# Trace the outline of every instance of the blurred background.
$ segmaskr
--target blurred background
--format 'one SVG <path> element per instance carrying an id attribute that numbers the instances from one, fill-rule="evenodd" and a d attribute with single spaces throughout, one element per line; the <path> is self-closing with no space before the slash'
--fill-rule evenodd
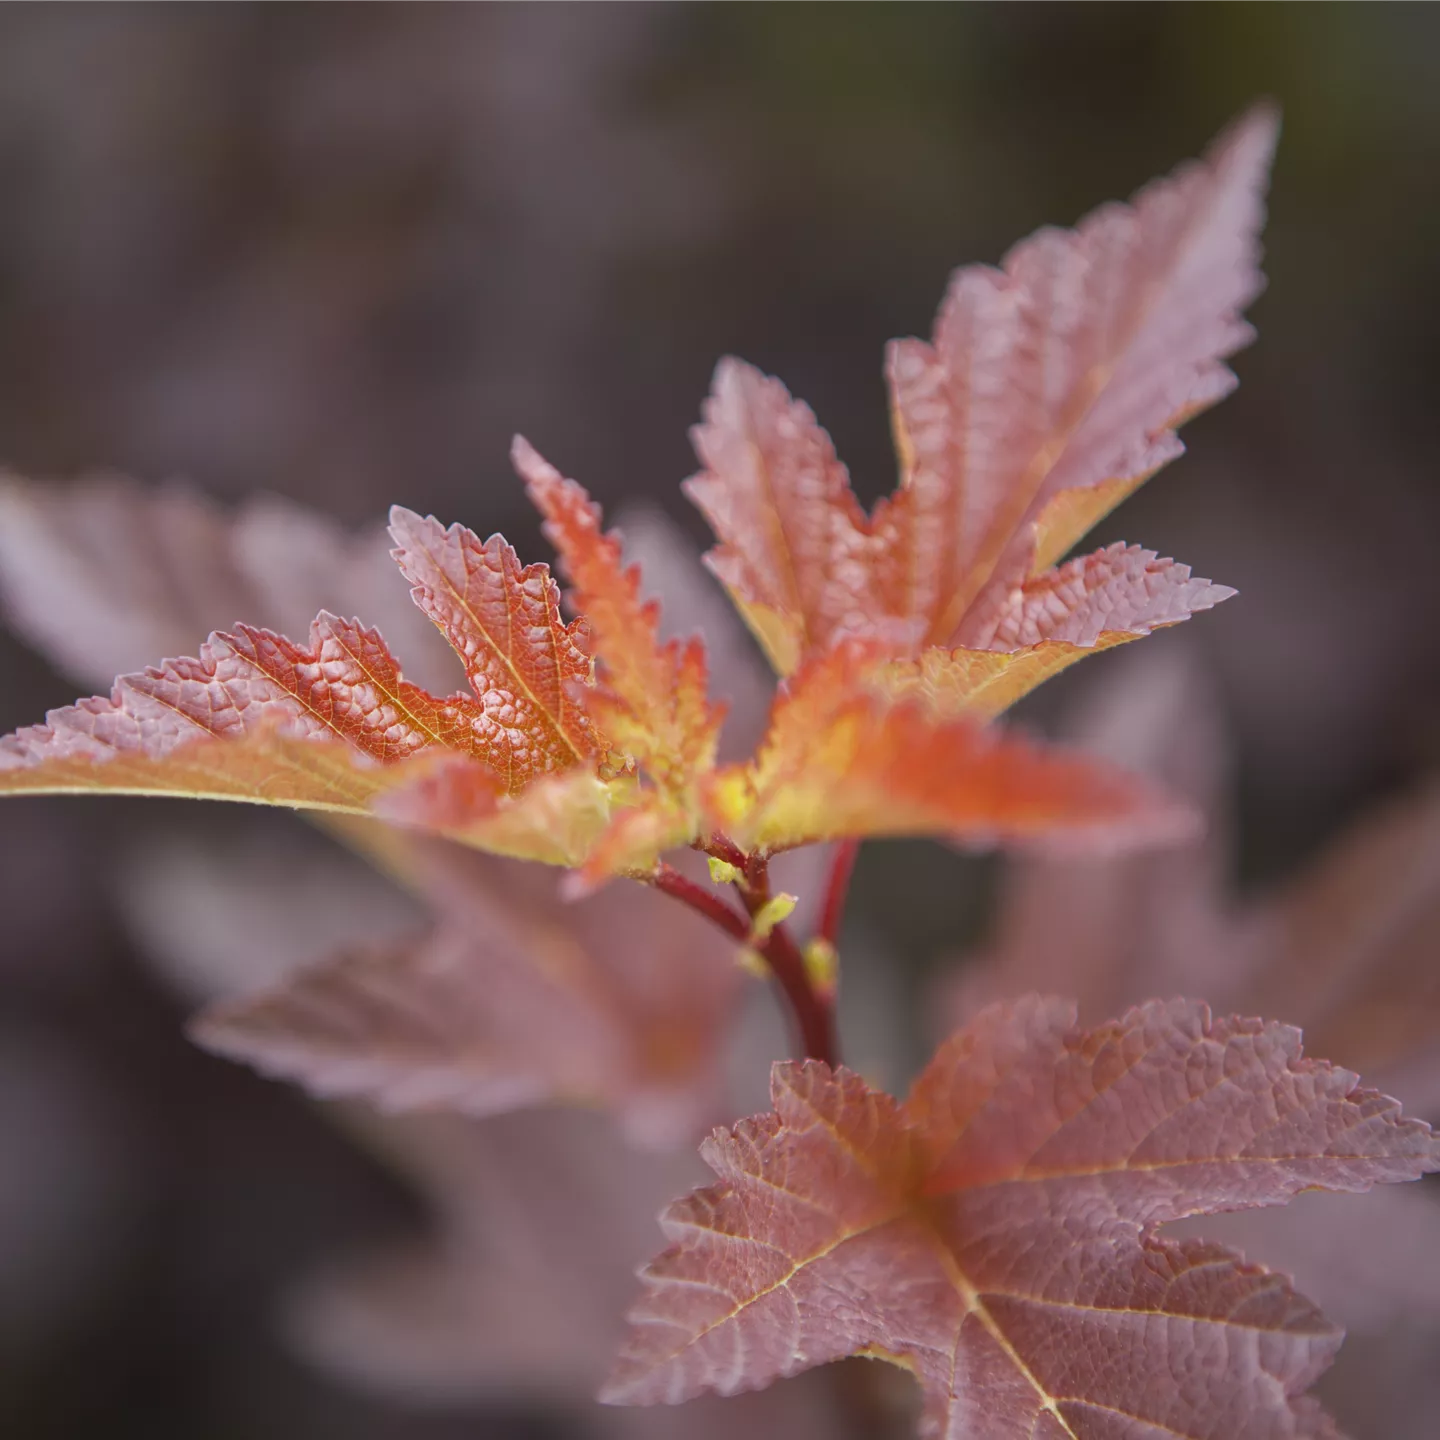
<path id="1" fill-rule="evenodd" d="M 1106 523 L 1096 539 L 1140 541 L 1240 590 L 1240 598 L 1185 628 L 1184 640 L 1217 684 L 1236 754 L 1234 882 L 1242 892 L 1289 876 L 1356 816 L 1440 762 L 1440 666 L 1434 641 L 1440 292 L 1440 7 L 1360 5 L 766 5 L 260 6 L 0 8 L 0 461 L 55 488 L 101 470 L 189 484 L 226 502 L 269 491 L 358 526 L 398 501 L 546 554 L 505 455 L 517 429 L 607 505 L 645 498 L 703 539 L 676 485 L 694 466 L 686 438 L 718 355 L 734 352 L 783 377 L 827 425 L 867 502 L 894 483 L 879 357 L 887 337 L 926 332 L 952 266 L 991 260 L 1042 222 L 1068 223 L 1200 151 L 1226 120 L 1263 95 L 1285 108 L 1266 244 L 1270 289 L 1251 312 L 1262 339 L 1238 358 L 1239 392 L 1184 431 L 1190 451 Z M 298 1273 L 420 1222 L 417 1197 L 315 1114 L 299 1094 L 193 1050 L 180 1033 L 186 1008 L 127 924 L 122 862 L 164 836 L 202 847 L 242 822 L 159 802 L 24 800 L 0 810 L 0 1427 L 17 1437 L 354 1437 L 359 1440 L 570 1434 L 573 1416 L 510 1400 L 433 1408 L 357 1393 L 294 1358 L 272 1324 L 277 1298 Z M 885 961 L 883 989 L 919 992 L 939 962 L 983 933 L 994 866 L 923 845 L 868 846 L 857 873 L 854 928 Z M 0 730 L 73 699 L 77 685 L 16 638 L 0 633 Z M 1024 717 L 1045 727 L 1107 673 L 1105 657 L 1044 689 Z M 919 1052 L 920 1026 L 902 1018 L 886 1043 L 902 1073 Z M 285 846 L 288 818 L 246 819 L 257 846 Z"/>

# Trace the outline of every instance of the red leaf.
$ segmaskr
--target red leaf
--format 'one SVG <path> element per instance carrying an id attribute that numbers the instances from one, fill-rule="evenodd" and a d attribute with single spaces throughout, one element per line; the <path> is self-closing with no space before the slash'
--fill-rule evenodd
<path id="1" fill-rule="evenodd" d="M 721 542 L 704 560 L 726 587 L 779 673 L 790 674 L 808 651 L 826 646 L 840 633 L 872 623 L 875 611 L 862 558 L 868 542 L 868 522 L 851 489 L 848 474 L 808 406 L 792 399 L 780 382 L 733 358 L 718 364 L 702 424 L 691 431 L 695 449 L 705 469 L 684 483 L 684 492 L 702 510 Z"/>
<path id="2" fill-rule="evenodd" d="M 729 940 L 692 913 L 651 892 L 606 892 L 574 905 L 559 904 L 553 875 L 494 860 L 462 868 L 433 852 L 426 867 L 428 887 L 440 906 L 439 927 L 423 939 L 342 953 L 262 994 L 224 1002 L 203 1015 L 193 1031 L 201 1043 L 276 1075 L 297 1079 L 320 1095 L 364 1095 L 391 1109 L 443 1107 L 480 1115 L 552 1099 L 603 1106 L 621 1114 L 632 1137 L 650 1144 L 681 1144 L 718 1113 L 719 1052 L 742 977 Z"/>
<path id="3" fill-rule="evenodd" d="M 461 672 L 450 648 L 415 608 L 393 563 L 383 526 L 348 533 L 326 517 L 274 496 L 253 496 L 230 512 L 181 487 L 147 487 L 115 477 L 69 484 L 35 484 L 0 476 L 0 594 L 11 626 L 67 674 L 90 686 L 108 686 L 116 675 L 141 669 L 157 657 L 187 653 L 199 636 L 233 627 L 237 620 L 285 634 L 303 634 L 320 609 L 365 617 L 405 659 L 406 675 L 439 694 L 460 684 Z"/>
<path id="4" fill-rule="evenodd" d="M 1067 740 L 1111 762 L 1125 765 L 1192 803 L 1205 819 L 1203 837 L 1159 852 L 1126 856 L 1027 856 L 1004 865 L 995 925 L 984 956 L 975 956 L 955 973 L 937 1033 L 944 1033 L 988 1000 L 1062 989 L 1078 998 L 1082 1023 L 1091 1023 L 1157 993 L 1204 993 L 1215 1004 L 1244 1013 L 1266 1013 L 1243 978 L 1247 949 L 1221 896 L 1229 869 L 1225 747 L 1218 699 L 1186 658 L 1183 646 L 1133 653 L 1117 663 L 1113 676 L 1063 730 Z M 1298 1021 L 1293 994 L 1277 1012 Z"/>
<path id="5" fill-rule="evenodd" d="M 1119 861 L 1028 859 L 1006 865 L 995 932 L 984 956 L 971 958 L 950 977 L 936 1007 L 944 1029 L 988 1000 L 1063 985 L 1081 996 L 1081 1020 L 1123 1008 L 1147 993 L 1203 989 L 1226 1008 L 1252 1014 L 1275 1011 L 1304 1026 L 1307 1041 L 1427 1113 L 1440 1095 L 1440 988 L 1435 983 L 1433 938 L 1440 915 L 1440 791 L 1432 785 L 1379 811 L 1343 837 L 1279 894 L 1241 906 L 1227 894 L 1226 754 L 1218 705 L 1180 650 L 1153 651 L 1124 662 L 1070 731 L 1088 747 L 1167 783 L 1208 812 L 1207 843 Z M 1205 1235 L 1276 1263 L 1299 1281 L 1350 1334 L 1387 1335 L 1383 1370 L 1374 1353 L 1348 1344 L 1321 1389 L 1357 1416 L 1385 1416 L 1384 1434 L 1418 1434 L 1398 1422 L 1409 1410 L 1423 1414 L 1432 1364 L 1428 1350 L 1405 1361 L 1401 1338 L 1433 1336 L 1440 1285 L 1440 1214 L 1427 1187 L 1371 1194 L 1357 1204 L 1326 1195 L 1306 1196 L 1294 1209 L 1220 1216 L 1184 1224 L 1183 1233 Z"/>
<path id="6" fill-rule="evenodd" d="M 640 570 L 623 564 L 619 536 L 602 533 L 600 510 L 576 482 L 564 478 L 523 439 L 516 436 L 511 456 L 536 506 L 546 518 L 545 533 L 558 550 L 563 571 L 575 587 L 575 603 L 590 625 L 601 662 L 600 685 L 586 700 L 587 709 L 612 744 L 630 756 L 664 789 L 683 795 L 693 790 L 695 777 L 713 766 L 723 710 L 708 702 L 708 668 L 701 640 L 659 642 L 659 604 L 639 600 Z"/>
<path id="7" fill-rule="evenodd" d="M 769 729 L 753 763 L 720 771 L 711 789 L 716 825 L 744 848 L 766 853 L 845 836 L 934 835 L 975 843 L 1043 839 L 1052 844 L 1113 847 L 1167 840 L 1190 833 L 1192 815 L 1137 779 L 1101 764 L 1001 734 L 971 718 L 952 718 L 919 698 L 895 699 L 872 681 L 875 652 L 849 646 L 818 657 L 790 680 L 774 708 Z"/>
<path id="8" fill-rule="evenodd" d="M 307 647 L 249 625 L 211 636 L 196 659 L 179 659 L 118 679 L 109 699 L 97 697 L 51 713 L 46 723 L 0 739 L 0 794 L 99 791 L 231 799 L 368 815 L 379 794 L 400 789 L 395 813 L 484 847 L 556 863 L 578 863 L 609 818 L 613 798 L 588 761 L 594 746 L 593 729 L 569 686 L 589 682 L 590 661 L 559 617 L 558 592 L 543 565 L 523 569 L 499 536 L 482 546 L 472 533 L 396 511 L 399 556 L 420 602 L 459 651 L 476 693 L 439 699 L 407 681 L 378 631 L 321 612 Z M 464 771 L 467 785 L 431 816 L 428 798 L 439 758 Z M 561 769 L 573 778 L 523 797 L 531 781 Z"/>
<path id="9" fill-rule="evenodd" d="M 975 650 L 1016 650 L 1054 641 L 1087 648 L 1096 646 L 1107 632 L 1142 636 L 1161 626 L 1177 623 L 1235 594 L 1231 588 L 1191 577 L 1190 568 L 1137 547 L 1118 543 L 1022 582 L 1018 587 L 990 595 L 968 614 L 959 641 Z"/>
<path id="10" fill-rule="evenodd" d="M 393 555 L 413 587 L 414 600 L 441 630 L 460 657 L 486 717 L 476 736 L 488 764 L 504 777 L 507 790 L 516 794 L 538 775 L 578 765 L 595 751 L 595 737 L 582 703 L 572 694 L 572 687 L 591 684 L 591 660 L 582 646 L 583 622 L 561 623 L 558 591 L 545 565 L 521 566 L 513 549 L 497 534 L 482 544 L 476 534 L 455 523 L 448 528 L 398 506 L 391 511 L 391 533 L 397 545 Z"/>
<path id="11" fill-rule="evenodd" d="M 1274 115 L 1260 110 L 1222 138 L 1205 161 L 1141 191 L 1131 206 L 1103 206 L 1072 231 L 1044 229 L 1008 254 L 1002 272 L 974 266 L 957 272 L 938 318 L 933 343 L 897 341 L 888 360 L 898 444 L 903 462 L 902 489 L 874 518 L 885 553 L 879 588 L 889 607 L 927 619 L 929 643 L 949 644 L 993 577 L 1004 586 L 1012 572 L 1035 573 L 1053 562 L 1102 515 L 1181 450 L 1173 428 L 1227 394 L 1235 381 L 1220 361 L 1252 338 L 1238 314 L 1260 289 L 1255 236 L 1262 219 L 1261 192 L 1277 129 Z M 1076 490 L 1055 510 L 1049 502 Z"/>
<path id="12" fill-rule="evenodd" d="M 976 265 L 956 272 L 931 342 L 897 341 L 887 362 L 902 473 L 900 489 L 866 518 L 823 429 L 780 385 L 733 361 L 722 365 L 695 444 L 706 469 L 686 486 L 722 542 L 708 559 L 782 675 L 847 634 L 874 636 L 901 655 L 943 646 L 1013 655 L 986 665 L 986 715 L 1093 647 L 1115 644 L 1177 621 L 1231 594 L 1140 552 L 1110 551 L 1057 572 L 1047 568 L 1108 511 L 1182 448 L 1174 428 L 1225 394 L 1234 382 L 1222 361 L 1251 336 L 1238 315 L 1262 285 L 1257 263 L 1262 188 L 1277 125 L 1273 115 L 1259 110 L 1219 141 L 1207 160 L 1143 190 L 1131 206 L 1104 206 L 1072 231 L 1045 229 L 1013 250 L 1000 271 Z"/>
<path id="13" fill-rule="evenodd" d="M 1149 656 L 1121 671 L 1071 732 L 1088 749 L 1125 763 L 1187 796 L 1207 813 L 1209 844 L 1113 862 L 1104 858 L 1018 861 L 1006 870 L 995 937 L 984 965 L 966 965 L 962 986 L 971 995 L 1003 996 L 1064 986 L 1080 996 L 1082 1020 L 1113 1012 L 1156 990 L 1205 991 L 1220 1004 L 1249 1013 L 1279 1012 L 1303 1026 L 1311 1043 L 1420 1103 L 1440 1093 L 1440 990 L 1433 962 L 1433 937 L 1440 919 L 1440 784 L 1423 783 L 1362 819 L 1281 890 L 1242 906 L 1225 892 L 1233 862 L 1226 842 L 1225 743 L 1216 701 L 1177 655 L 1162 663 Z"/>
<path id="14" fill-rule="evenodd" d="M 675 1402 L 706 1391 L 732 1394 L 852 1353 L 891 1359 L 915 1372 L 925 1396 L 924 1434 L 958 1437 L 1171 1434 L 1205 1440 L 1332 1435 L 1333 1427 L 1302 1393 L 1331 1360 L 1340 1334 L 1283 1280 L 1212 1244 L 1160 1240 L 1152 1227 L 1183 1216 L 1286 1201 L 1304 1188 L 1359 1190 L 1440 1168 L 1440 1150 L 1426 1125 L 1400 1118 L 1397 1102 L 1357 1087 L 1354 1074 L 1300 1056 L 1298 1031 L 1253 1020 L 1216 1020 L 1198 1003 L 1155 1001 L 1089 1033 L 1072 1030 L 1073 1006 L 1035 998 L 989 1009 L 942 1047 L 903 1104 L 815 1061 L 774 1067 L 773 1112 L 717 1133 L 701 1151 L 721 1181 L 673 1205 L 661 1221 L 673 1245 L 645 1270 L 629 1343 L 602 1398 L 621 1403 Z"/>

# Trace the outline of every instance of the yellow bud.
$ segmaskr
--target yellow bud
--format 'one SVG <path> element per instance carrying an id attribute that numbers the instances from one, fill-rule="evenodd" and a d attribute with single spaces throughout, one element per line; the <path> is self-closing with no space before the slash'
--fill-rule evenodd
<path id="1" fill-rule="evenodd" d="M 710 879 L 717 884 L 727 884 L 738 883 L 743 877 L 742 871 L 737 867 L 719 858 L 712 856 L 708 858 Z"/>
<path id="2" fill-rule="evenodd" d="M 783 892 L 772 897 L 753 917 L 751 932 L 752 941 L 762 944 L 768 940 L 776 925 L 781 923 L 795 910 L 799 897 Z"/>
<path id="3" fill-rule="evenodd" d="M 736 953 L 736 960 L 742 969 L 756 978 L 764 980 L 770 977 L 769 967 L 759 952 L 749 946 L 745 946 L 738 949 Z"/>
<path id="4" fill-rule="evenodd" d="M 812 987 L 822 999 L 833 999 L 838 983 L 838 954 L 834 945 L 823 937 L 815 937 L 804 946 L 803 957 L 807 977 Z"/>

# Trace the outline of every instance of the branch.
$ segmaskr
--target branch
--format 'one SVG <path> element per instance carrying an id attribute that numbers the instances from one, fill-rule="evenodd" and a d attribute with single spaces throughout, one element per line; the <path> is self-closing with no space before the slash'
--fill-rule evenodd
<path id="1" fill-rule="evenodd" d="M 816 937 L 837 948 L 838 940 L 852 876 L 860 845 L 859 839 L 840 840 L 834 851 Z"/>
<path id="2" fill-rule="evenodd" d="M 833 1005 L 819 994 L 811 983 L 801 951 L 783 922 L 774 926 L 768 938 L 757 947 L 766 960 L 789 1004 L 805 1058 L 821 1060 L 834 1068 L 839 1062 Z M 754 918 L 770 899 L 768 868 L 764 858 L 752 857 L 746 867 L 747 883 L 741 889 L 741 898 Z"/>
<path id="3" fill-rule="evenodd" d="M 762 942 L 756 938 L 752 921 L 770 899 L 768 872 L 764 860 L 750 859 L 745 866 L 747 883 L 737 887 L 751 919 L 734 910 L 717 895 L 661 861 L 649 879 L 654 886 L 702 915 L 744 945 L 753 946 L 763 956 L 788 1003 L 803 1055 L 835 1066 L 838 1062 L 833 1006 L 812 987 L 801 951 L 783 923 L 776 924 Z"/>
<path id="4" fill-rule="evenodd" d="M 660 862 L 653 875 L 652 883 L 659 889 L 703 915 L 742 943 L 749 944 L 752 929 L 745 917 L 730 908 L 719 896 L 687 878 L 667 864 Z"/>
<path id="5" fill-rule="evenodd" d="M 697 842 L 694 847 L 704 853 L 717 859 L 722 860 L 740 870 L 745 870 L 748 857 L 743 851 L 724 835 L 718 832 L 713 834 L 703 842 Z"/>

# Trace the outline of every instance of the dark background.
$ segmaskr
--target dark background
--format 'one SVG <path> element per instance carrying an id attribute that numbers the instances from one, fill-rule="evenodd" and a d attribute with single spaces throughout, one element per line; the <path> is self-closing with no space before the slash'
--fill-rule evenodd
<path id="1" fill-rule="evenodd" d="M 1041 222 L 1067 222 L 1198 152 L 1225 121 L 1262 95 L 1285 107 L 1255 348 L 1239 356 L 1240 392 L 1185 431 L 1192 451 L 1107 522 L 1098 538 L 1139 540 L 1241 590 L 1240 598 L 1186 629 L 1219 679 L 1238 739 L 1241 884 L 1284 876 L 1350 817 L 1440 759 L 1435 642 L 1436 391 L 1440 370 L 1440 8 L 1421 5 L 600 5 L 3 7 L 0 23 L 0 460 L 56 484 L 104 467 L 152 480 L 179 476 L 222 498 L 269 489 L 356 523 L 399 501 L 544 553 L 504 455 L 518 429 L 607 503 L 648 496 L 701 535 L 675 484 L 694 467 L 686 439 L 717 355 L 733 351 L 780 375 L 819 412 L 867 501 L 894 483 L 879 359 L 888 336 L 925 332 L 951 266 L 989 260 Z M 530 1433 L 522 1416 L 422 1417 L 350 1396 L 297 1365 L 269 1335 L 275 1288 L 297 1268 L 403 1218 L 407 1198 L 286 1091 L 191 1050 L 180 1036 L 181 1008 L 124 937 L 108 879 L 116 851 L 150 829 L 198 824 L 178 807 L 26 800 L 0 812 L 0 1430 L 18 1436 L 414 1437 Z M 927 846 L 870 847 L 858 875 L 857 911 L 915 976 L 978 925 L 987 868 Z M 8 730 L 73 697 L 74 687 L 16 641 L 0 636 L 0 726 Z M 1069 677 L 1036 698 L 1036 724 L 1065 704 Z"/>

